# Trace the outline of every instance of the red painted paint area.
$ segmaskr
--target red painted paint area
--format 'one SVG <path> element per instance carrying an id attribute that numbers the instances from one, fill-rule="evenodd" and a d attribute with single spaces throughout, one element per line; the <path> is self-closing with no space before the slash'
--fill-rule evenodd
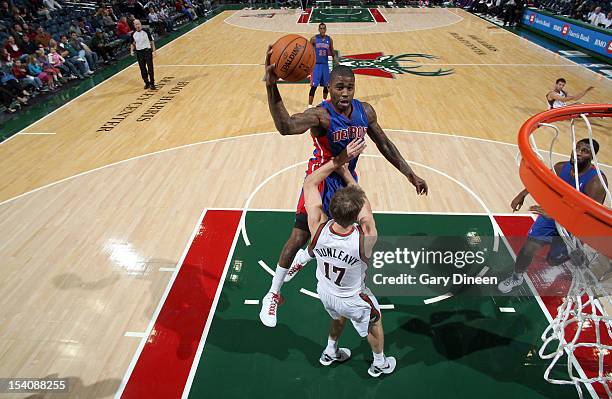
<path id="1" fill-rule="evenodd" d="M 376 8 L 370 8 L 369 10 L 372 15 L 377 23 L 386 23 L 387 21 L 381 12 Z"/>
<path id="2" fill-rule="evenodd" d="M 563 299 L 568 291 L 571 278 L 569 271 L 560 267 L 551 267 L 546 264 L 546 248 L 537 254 L 529 268 L 528 274 L 543 302 L 552 317 L 556 317 L 558 308 L 562 303 Z M 497 222 L 502 230 L 514 252 L 518 253 L 526 239 L 529 229 L 533 223 L 533 218 L 526 216 L 494 216 Z M 588 378 L 598 377 L 599 365 L 598 352 L 592 348 L 586 347 L 580 347 L 575 350 L 575 355 L 581 367 Z M 596 343 L 596 325 L 583 325 L 577 343 Z M 604 324 L 600 322 L 600 342 L 605 345 L 612 345 L 612 338 L 606 330 Z M 565 328 L 566 341 L 572 341 L 575 336 L 578 327 L 577 323 L 571 323 Z M 612 352 L 604 356 L 604 375 L 612 370 Z M 603 398 L 607 396 L 601 383 L 594 383 L 594 387 L 599 396 Z M 556 340 L 548 348 L 547 353 L 556 348 Z M 583 311 L 591 314 L 592 308 L 588 305 Z M 588 297 L 582 297 L 583 301 L 587 301 Z M 565 356 L 559 364 L 564 364 Z M 601 315 L 597 310 L 596 314 Z M 612 390 L 612 384 L 609 385 Z"/>
<path id="3" fill-rule="evenodd" d="M 300 15 L 300 16 L 297 22 L 297 23 L 302 24 L 307 24 L 309 20 L 312 9 L 308 8 Z"/>
<path id="4" fill-rule="evenodd" d="M 208 210 L 193 241 L 151 332 L 123 393 L 122 398 L 181 398 L 198 346 L 216 294 L 241 216 L 241 211 Z"/>

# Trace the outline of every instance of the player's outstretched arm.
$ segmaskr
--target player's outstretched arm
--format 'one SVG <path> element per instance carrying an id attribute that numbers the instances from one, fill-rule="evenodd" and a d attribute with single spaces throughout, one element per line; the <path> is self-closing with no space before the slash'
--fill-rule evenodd
<path id="1" fill-rule="evenodd" d="M 424 179 L 417 176 L 405 160 L 397 148 L 386 135 L 380 126 L 377 121 L 377 116 L 372 106 L 367 103 L 363 103 L 364 108 L 368 118 L 369 123 L 368 130 L 368 134 L 384 157 L 402 173 L 415 187 L 418 195 L 424 194 L 428 194 L 428 186 Z"/>
<path id="2" fill-rule="evenodd" d="M 515 198 L 511 201 L 511 208 L 513 212 L 520 210 L 524 203 L 525 198 L 530 194 L 526 188 L 517 194 Z M 557 175 L 560 175 L 562 169 L 565 162 L 557 162 L 554 166 L 554 170 Z M 537 206 L 532 206 L 529 210 L 531 211 Z M 540 212 L 535 212 L 538 213 Z"/>
<path id="3" fill-rule="evenodd" d="M 274 72 L 274 64 L 270 64 L 271 47 L 270 45 L 266 56 L 265 69 L 265 77 L 269 109 L 277 129 L 281 135 L 293 135 L 305 133 L 308 129 L 321 125 L 321 117 L 325 117 L 324 113 L 327 113 L 322 109 L 318 108 L 311 108 L 302 113 L 290 116 L 285 107 L 277 85 L 278 78 Z"/>
<path id="4" fill-rule="evenodd" d="M 360 154 L 366 147 L 364 139 L 357 139 L 350 142 L 344 151 L 338 156 L 334 158 L 317 169 L 313 172 L 305 179 L 303 188 L 304 192 L 305 207 L 308 215 L 308 225 L 312 236 L 314 236 L 320 224 L 327 220 L 327 217 L 323 210 L 321 195 L 318 188 L 321 183 L 335 170 Z"/>

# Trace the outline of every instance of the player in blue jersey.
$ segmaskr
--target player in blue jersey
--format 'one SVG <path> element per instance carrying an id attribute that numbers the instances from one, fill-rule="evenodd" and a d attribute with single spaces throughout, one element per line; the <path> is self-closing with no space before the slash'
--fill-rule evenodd
<path id="1" fill-rule="evenodd" d="M 560 264 L 569 258 L 563 242 L 557 231 L 555 221 L 549 217 L 541 207 L 536 205 L 529 208 L 531 212 L 539 215 L 529 231 L 527 240 L 516 257 L 514 272 L 511 276 L 501 282 L 498 287 L 502 293 L 508 293 L 514 288 L 521 285 L 524 281 L 523 274 L 528 268 L 538 250 L 545 245 L 551 245 L 546 261 L 552 265 Z M 576 143 L 576 152 L 579 183 L 579 191 L 600 203 L 604 202 L 606 195 L 605 189 L 597 175 L 596 169 L 591 163 L 593 157 L 590 146 L 589 139 L 582 139 Z M 560 162 L 554 165 L 555 173 L 563 180 L 575 188 L 575 180 L 572 154 L 569 162 Z M 514 199 L 511 204 L 513 211 L 519 210 L 523 204 L 525 197 L 530 193 L 524 188 Z M 599 149 L 599 143 L 593 139 L 593 147 L 596 154 Z M 607 178 L 602 174 L 607 186 Z"/>
<path id="2" fill-rule="evenodd" d="M 309 130 L 312 137 L 315 148 L 306 173 L 308 174 L 340 153 L 352 139 L 369 136 L 385 158 L 405 176 L 415 187 L 418 195 L 427 194 L 428 190 L 426 182 L 414 173 L 397 148 L 389 139 L 377 122 L 377 114 L 372 106 L 354 99 L 355 77 L 351 69 L 345 66 L 336 66 L 330 74 L 330 100 L 322 102 L 320 106 L 308 109 L 302 113 L 289 115 L 283 103 L 277 84 L 278 79 L 273 70 L 274 66 L 270 64 L 271 49 L 267 53 L 265 78 L 269 108 L 276 127 L 281 135 L 293 135 L 302 134 Z M 302 267 L 299 262 L 293 263 L 297 253 L 308 241 L 310 234 L 308 227 L 306 211 L 302 194 L 299 202 L 294 227 L 288 240 L 282 249 L 270 290 L 263 300 L 260 318 L 266 326 L 272 327 L 276 325 L 278 305 L 283 302 L 279 291 L 288 274 L 289 267 L 297 271 Z M 344 181 L 336 172 L 328 176 L 320 187 L 324 211 L 329 214 L 329 202 L 334 192 L 345 185 Z M 349 172 L 356 178 L 355 168 L 359 158 L 355 158 L 349 164 Z"/>
<path id="3" fill-rule="evenodd" d="M 316 63 L 311 76 L 311 86 L 309 94 L 309 107 L 313 104 L 314 97 L 317 87 L 322 86 L 323 88 L 323 99 L 326 100 L 329 92 L 328 88 L 330 75 L 328 60 L 329 55 L 336 59 L 332 38 L 326 34 L 326 23 L 320 23 L 318 28 L 319 30 L 319 35 L 314 36 L 310 39 L 310 43 L 315 47 Z"/>

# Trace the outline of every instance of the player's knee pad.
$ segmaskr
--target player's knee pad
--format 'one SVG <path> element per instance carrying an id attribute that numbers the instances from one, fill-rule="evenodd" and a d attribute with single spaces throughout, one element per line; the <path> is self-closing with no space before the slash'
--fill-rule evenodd
<path id="1" fill-rule="evenodd" d="M 314 96 L 317 87 L 316 86 L 312 86 L 310 89 L 309 96 L 312 96 L 310 97 Z"/>

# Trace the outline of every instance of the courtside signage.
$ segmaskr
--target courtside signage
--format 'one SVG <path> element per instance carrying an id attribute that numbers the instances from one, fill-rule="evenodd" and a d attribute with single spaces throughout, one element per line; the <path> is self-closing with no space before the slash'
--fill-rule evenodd
<path id="1" fill-rule="evenodd" d="M 523 15 L 523 24 L 532 28 L 543 32 L 584 48 L 602 55 L 612 60 L 612 33 L 608 34 L 600 31 L 590 29 L 564 20 L 560 20 L 528 9 Z"/>

